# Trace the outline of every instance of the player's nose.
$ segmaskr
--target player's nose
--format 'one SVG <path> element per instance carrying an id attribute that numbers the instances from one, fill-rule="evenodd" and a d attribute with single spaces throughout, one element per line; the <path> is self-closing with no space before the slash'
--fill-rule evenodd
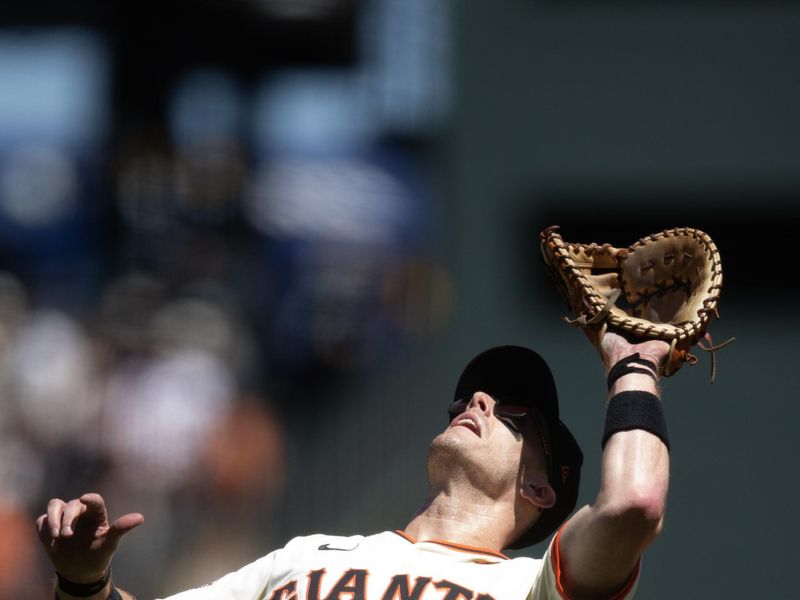
<path id="1" fill-rule="evenodd" d="M 487 416 L 491 416 L 495 401 L 490 395 L 482 391 L 478 391 L 473 394 L 467 406 L 467 410 L 476 410 Z"/>

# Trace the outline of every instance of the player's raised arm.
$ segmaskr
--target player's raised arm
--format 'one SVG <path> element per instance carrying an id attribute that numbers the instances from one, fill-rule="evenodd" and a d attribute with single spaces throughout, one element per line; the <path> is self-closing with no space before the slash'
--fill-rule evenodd
<path id="1" fill-rule="evenodd" d="M 69 501 L 54 498 L 48 504 L 46 513 L 41 515 L 36 522 L 39 536 L 56 571 L 58 578 L 55 597 L 67 600 L 80 597 L 85 600 L 132 599 L 131 595 L 114 588 L 110 576 L 111 560 L 122 536 L 143 522 L 143 516 L 137 513 L 127 514 L 109 524 L 105 503 L 101 495 L 89 493 Z"/>
<path id="2" fill-rule="evenodd" d="M 668 487 L 669 459 L 666 431 L 661 410 L 657 365 L 661 364 L 670 347 L 664 342 L 655 340 L 633 345 L 616 333 L 606 333 L 600 344 L 600 350 L 612 385 L 609 391 L 600 486 L 596 501 L 580 510 L 565 524 L 560 536 L 560 553 L 564 583 L 571 598 L 607 598 L 623 588 L 635 574 L 642 552 L 656 537 L 661 529 Z"/>

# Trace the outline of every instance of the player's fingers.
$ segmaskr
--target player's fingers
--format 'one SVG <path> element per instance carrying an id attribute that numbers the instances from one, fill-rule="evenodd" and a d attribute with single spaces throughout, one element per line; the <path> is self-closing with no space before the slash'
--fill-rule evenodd
<path id="1" fill-rule="evenodd" d="M 46 513 L 39 516 L 36 520 L 36 527 L 39 539 L 45 543 L 49 543 L 52 539 L 52 533 L 49 527 L 48 522 L 48 516 Z"/>
<path id="2" fill-rule="evenodd" d="M 49 528 L 51 537 L 55 539 L 59 537 L 61 529 L 62 517 L 64 509 L 66 505 L 64 501 L 55 497 L 48 502 L 46 517 L 47 516 L 46 522 Z"/>
<path id="3" fill-rule="evenodd" d="M 69 537 L 73 535 L 76 521 L 83 514 L 87 511 L 87 506 L 78 499 L 74 499 L 67 503 L 64 509 L 62 518 L 61 535 L 63 537 Z"/>
<path id="4" fill-rule="evenodd" d="M 85 493 L 78 499 L 85 505 L 87 516 L 98 522 L 105 522 L 107 519 L 107 512 L 104 499 L 98 493 Z"/>

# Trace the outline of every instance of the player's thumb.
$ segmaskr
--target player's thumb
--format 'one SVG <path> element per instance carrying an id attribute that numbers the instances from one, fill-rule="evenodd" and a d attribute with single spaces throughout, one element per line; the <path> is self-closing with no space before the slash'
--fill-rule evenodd
<path id="1" fill-rule="evenodd" d="M 144 522 L 144 517 L 139 513 L 129 513 L 119 518 L 110 525 L 108 536 L 110 542 L 115 546 L 118 544 L 121 537 Z"/>

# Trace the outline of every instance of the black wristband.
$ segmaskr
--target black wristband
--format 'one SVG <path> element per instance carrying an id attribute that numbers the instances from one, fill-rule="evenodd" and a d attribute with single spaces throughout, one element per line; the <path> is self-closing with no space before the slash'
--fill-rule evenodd
<path id="1" fill-rule="evenodd" d="M 657 436 L 669 450 L 670 446 L 665 418 L 662 404 L 658 397 L 651 393 L 640 391 L 626 391 L 615 395 L 609 401 L 606 411 L 605 429 L 602 440 L 602 447 L 604 448 L 609 438 L 617 432 L 639 429 L 647 431 Z"/>
<path id="2" fill-rule="evenodd" d="M 107 599 L 108 600 L 124 600 L 124 599 L 117 588 L 113 587 L 112 587 L 109 595 Z M 56 592 L 55 599 L 56 600 L 61 600 L 57 594 Z"/>
<path id="3" fill-rule="evenodd" d="M 97 581 L 89 583 L 77 583 L 64 578 L 60 573 L 56 572 L 58 583 L 58 588 L 65 593 L 71 596 L 82 598 L 91 596 L 96 594 L 104 589 L 110 580 L 111 576 L 110 568 L 103 577 Z M 115 599 L 112 593 L 109 599 Z"/>
<path id="4" fill-rule="evenodd" d="M 641 357 L 639 353 L 635 353 L 620 360 L 611 367 L 608 374 L 607 381 L 609 391 L 614 383 L 623 376 L 632 373 L 636 373 L 645 374 L 657 381 L 658 367 L 653 362 Z M 632 363 L 648 367 L 650 369 L 644 369 L 631 366 Z"/>

